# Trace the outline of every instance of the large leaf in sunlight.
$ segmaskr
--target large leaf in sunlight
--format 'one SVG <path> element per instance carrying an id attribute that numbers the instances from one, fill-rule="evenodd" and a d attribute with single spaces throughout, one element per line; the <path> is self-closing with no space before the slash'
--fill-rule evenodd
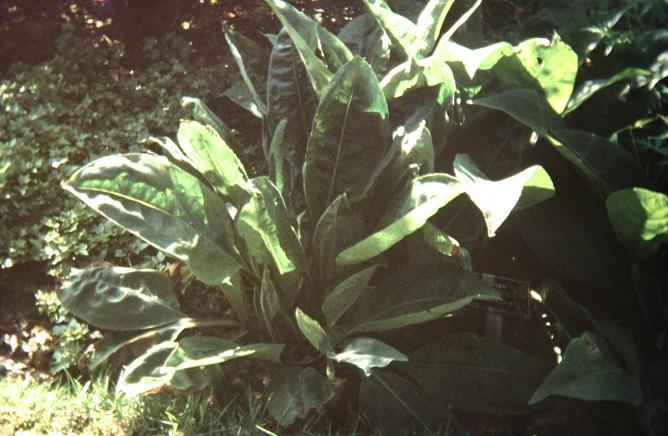
<path id="1" fill-rule="evenodd" d="M 221 197 L 195 177 L 170 163 L 167 158 L 149 154 L 130 153 L 101 158 L 77 170 L 62 186 L 89 206 L 112 221 L 159 249 L 188 264 L 193 273 L 203 282 L 214 285 L 220 284 L 240 267 L 234 242 L 234 229 L 226 206 Z"/>

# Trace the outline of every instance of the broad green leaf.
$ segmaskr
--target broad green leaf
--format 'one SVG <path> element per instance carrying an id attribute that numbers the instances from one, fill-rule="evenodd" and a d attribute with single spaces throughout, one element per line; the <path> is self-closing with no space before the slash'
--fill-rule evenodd
<path id="1" fill-rule="evenodd" d="M 381 76 L 388 66 L 390 59 L 391 40 L 385 31 L 378 23 L 374 16 L 369 13 L 365 13 L 354 18 L 342 28 L 338 35 L 341 40 L 347 45 L 353 54 L 362 57 L 365 61 L 371 65 L 374 71 Z"/>
<path id="2" fill-rule="evenodd" d="M 421 58 L 431 53 L 440 34 L 441 28 L 445 19 L 455 0 L 430 0 L 424 7 L 417 20 L 416 26 L 417 34 L 415 39 L 418 45 L 415 50 L 416 56 Z"/>
<path id="3" fill-rule="evenodd" d="M 307 72 L 298 52 L 287 31 L 284 29 L 279 33 L 271 55 L 267 88 L 267 100 L 268 104 L 267 121 L 267 128 L 270 136 L 274 136 L 281 120 L 287 119 L 285 139 L 281 144 L 282 155 L 288 156 L 292 155 L 296 166 L 300 168 L 303 163 L 306 147 L 318 101 L 316 94 L 311 86 Z"/>
<path id="4" fill-rule="evenodd" d="M 284 199 L 289 200 L 294 188 L 296 179 L 298 172 L 293 149 L 286 143 L 290 140 L 285 136 L 286 132 L 287 119 L 283 119 L 276 127 L 269 149 L 269 174 L 270 180 L 274 180 L 276 188 Z"/>
<path id="5" fill-rule="evenodd" d="M 247 111 L 256 117 L 261 119 L 263 118 L 263 114 L 256 102 L 254 97 L 246 85 L 242 82 L 235 82 L 221 95 L 226 97 L 231 101 Z"/>
<path id="6" fill-rule="evenodd" d="M 575 110 L 597 92 L 623 80 L 634 77 L 651 74 L 650 71 L 638 68 L 629 67 L 618 73 L 610 77 L 603 79 L 588 80 L 579 85 L 577 89 L 573 93 L 565 109 L 562 114 L 562 116 L 566 116 Z"/>
<path id="7" fill-rule="evenodd" d="M 297 308 L 295 314 L 298 327 L 307 339 L 311 345 L 324 355 L 329 356 L 333 356 L 335 353 L 334 348 L 328 335 L 316 320 L 310 317 Z"/>
<path id="8" fill-rule="evenodd" d="M 359 396 L 359 404 L 375 429 L 386 435 L 411 434 L 436 434 L 444 436 L 461 436 L 468 435 L 454 416 L 450 413 L 446 404 L 427 395 L 414 381 L 387 370 L 377 370 L 372 373 L 372 377 L 362 377 Z"/>
<path id="9" fill-rule="evenodd" d="M 503 58 L 513 54 L 513 46 L 506 42 L 500 42 L 473 50 L 446 39 L 441 39 L 434 52 L 433 57 L 445 62 L 457 62 L 462 64 L 469 77 L 473 79 L 477 71 L 486 71 L 491 69 Z"/>
<path id="10" fill-rule="evenodd" d="M 59 296 L 64 307 L 73 314 L 96 327 L 109 330 L 138 330 L 158 327 L 178 321 L 186 316 L 180 312 L 178 302 L 168 279 L 163 273 L 152 270 L 138 270 L 120 267 L 97 267 L 84 270 L 73 276 L 64 284 Z"/>
<path id="11" fill-rule="evenodd" d="M 315 21 L 286 2 L 279 0 L 265 0 L 281 22 L 293 41 L 305 66 L 314 91 L 319 95 L 330 81 L 337 70 L 347 62 L 352 59 L 352 55 L 345 44 Z M 318 55 L 318 51 L 322 56 L 323 60 Z"/>
<path id="12" fill-rule="evenodd" d="M 268 57 L 265 52 L 257 43 L 250 39 L 224 25 L 223 30 L 231 53 L 240 71 L 242 78 L 258 109 L 261 114 L 266 114 L 267 110 L 266 99 L 266 86 L 268 67 L 267 61 Z"/>
<path id="13" fill-rule="evenodd" d="M 637 356 L 636 343 L 633 332 L 630 328 L 609 322 L 600 321 L 589 311 L 572 298 L 558 283 L 552 280 L 546 280 L 535 290 L 540 294 L 542 303 L 549 309 L 550 319 L 558 327 L 567 332 L 570 337 L 580 336 L 586 331 L 596 329 L 596 332 L 607 339 L 619 354 L 632 374 L 639 376 L 641 369 L 641 364 Z"/>
<path id="14" fill-rule="evenodd" d="M 538 388 L 528 403 L 535 404 L 550 396 L 557 395 L 589 401 L 617 401 L 629 403 L 638 406 L 643 400 L 643 391 L 635 377 L 621 367 L 619 362 L 613 351 L 604 339 L 590 332 L 585 332 L 581 337 L 575 338 L 570 342 L 559 365 L 553 370 Z"/>
<path id="15" fill-rule="evenodd" d="M 580 171 L 588 185 L 598 194 L 604 194 L 617 187 L 623 187 L 640 180 L 640 173 L 637 165 L 630 153 L 621 147 L 591 133 L 563 128 L 563 121 L 546 103 L 543 97 L 530 90 L 514 90 L 474 101 L 474 104 L 502 111 L 534 130 L 540 135 L 548 139 L 554 148 Z"/>
<path id="16" fill-rule="evenodd" d="M 162 371 L 162 368 L 176 351 L 178 347 L 178 343 L 170 341 L 165 341 L 152 347 L 125 367 L 121 373 L 118 381 L 116 389 L 124 393 L 129 396 L 134 396 L 151 391 L 156 390 L 168 384 L 172 379 L 174 375 L 174 371 Z"/>
<path id="17" fill-rule="evenodd" d="M 334 393 L 331 386 L 326 378 L 311 367 L 302 368 L 296 367 L 288 367 L 275 374 L 268 389 L 270 393 L 269 401 L 267 407 L 273 418 L 281 425 L 290 425 L 298 418 L 304 418 L 311 409 L 319 410 L 333 397 Z"/>
<path id="18" fill-rule="evenodd" d="M 327 295 L 322 305 L 322 311 L 325 316 L 328 326 L 334 325 L 339 319 L 357 300 L 360 296 L 367 288 L 371 279 L 377 268 L 377 265 L 364 269 L 349 276 L 335 286 Z"/>
<path id="19" fill-rule="evenodd" d="M 608 197 L 606 202 L 609 218 L 620 242 L 632 253 L 639 258 L 643 258 L 658 250 L 662 243 L 668 241 L 668 198 L 665 194 L 638 187 L 615 192 Z"/>
<path id="20" fill-rule="evenodd" d="M 252 344 L 239 346 L 228 340 L 220 337 L 206 336 L 190 336 L 179 340 L 178 348 L 163 367 L 163 371 L 180 371 L 191 368 L 196 368 L 202 366 L 214 365 L 238 358 L 252 358 L 280 364 L 280 355 L 285 345 L 272 343 L 266 344 Z"/>
<path id="21" fill-rule="evenodd" d="M 417 55 L 416 51 L 422 42 L 418 39 L 420 32 L 415 23 L 404 17 L 393 12 L 384 0 L 364 0 L 364 3 L 371 14 L 375 16 L 379 23 L 389 35 L 402 49 L 408 57 L 414 57 Z"/>
<path id="22" fill-rule="evenodd" d="M 427 393 L 453 407 L 480 413 L 497 415 L 527 411 L 526 404 L 535 390 L 551 369 L 551 365 L 544 360 L 508 346 L 489 338 L 483 338 L 471 333 L 458 335 L 447 335 L 422 347 L 409 356 L 409 363 L 404 366 L 408 372 Z"/>
<path id="23" fill-rule="evenodd" d="M 442 255 L 450 257 L 457 258 L 460 264 L 465 271 L 472 271 L 471 256 L 467 250 L 459 244 L 459 242 L 449 235 L 448 235 L 432 224 L 428 222 L 420 229 L 421 235 L 426 244 Z"/>
<path id="24" fill-rule="evenodd" d="M 300 243 L 296 234 L 290 223 L 287 213 L 285 204 L 277 189 L 266 177 L 262 176 L 252 180 L 250 185 L 254 188 L 253 198 L 242 207 L 236 219 L 237 229 L 251 257 L 261 265 L 275 265 L 279 276 L 295 270 L 303 261 L 303 255 Z"/>
<path id="25" fill-rule="evenodd" d="M 463 192 L 463 188 L 458 180 L 446 174 L 439 174 L 435 173 L 414 179 L 407 187 L 394 198 L 387 208 L 375 232 L 359 242 L 347 248 L 336 257 L 337 266 L 343 266 L 357 264 L 373 258 L 384 252 L 405 237 L 422 227 L 431 216 Z"/>
<path id="26" fill-rule="evenodd" d="M 240 268 L 234 242 L 234 229 L 225 204 L 219 196 L 193 176 L 173 165 L 164 157 L 147 154 L 130 153 L 101 158 L 79 169 L 62 186 L 99 213 L 159 249 L 186 263 L 197 277 L 207 284 L 218 285 Z"/>
<path id="27" fill-rule="evenodd" d="M 312 241 L 312 254 L 315 260 L 321 283 L 327 282 L 338 274 L 335 259 L 342 250 L 364 237 L 366 226 L 359 211 L 350 204 L 346 193 L 338 196 L 327 208 L 320 218 L 316 225 Z"/>
<path id="28" fill-rule="evenodd" d="M 244 167 L 234 152 L 217 133 L 212 127 L 203 125 L 195 121 L 183 121 L 180 126 L 177 135 L 180 147 L 196 168 L 225 198 L 230 200 L 238 209 L 252 197 L 247 183 L 248 178 Z"/>
<path id="29" fill-rule="evenodd" d="M 175 322 L 156 329 L 150 330 L 138 335 L 129 338 L 117 337 L 107 337 L 97 344 L 88 362 L 88 367 L 92 372 L 96 369 L 115 353 L 123 348 L 136 343 L 144 343 L 147 341 L 158 341 L 162 340 L 171 341 L 175 341 L 184 330 L 192 328 L 205 327 L 237 326 L 237 323 L 227 319 L 207 320 L 201 320 L 189 318 L 183 318 Z"/>
<path id="30" fill-rule="evenodd" d="M 388 107 L 381 91 L 377 78 L 369 65 L 359 57 L 356 57 L 339 70 L 334 78 L 324 91 L 315 116 L 306 152 L 306 157 L 303 171 L 305 195 L 310 215 L 314 221 L 318 220 L 325 209 L 337 196 L 345 192 L 354 195 L 362 192 L 371 173 L 387 150 L 390 140 Z"/>
<path id="31" fill-rule="evenodd" d="M 182 339 L 178 342 L 165 341 L 151 348 L 144 354 L 125 367 L 120 376 L 117 388 L 128 395 L 132 396 L 158 389 L 172 382 L 182 389 L 193 383 L 190 379 L 188 370 L 195 367 L 214 365 L 238 358 L 255 358 L 276 363 L 280 362 L 280 354 L 284 345 L 278 344 L 254 344 L 242 346 L 236 346 L 233 342 L 218 337 L 193 336 Z"/>
<path id="32" fill-rule="evenodd" d="M 236 152 L 240 152 L 243 150 L 243 146 L 238 142 L 234 133 L 211 109 L 207 107 L 205 103 L 201 99 L 190 97 L 183 97 L 181 100 L 181 106 L 187 109 L 190 106 L 192 106 L 193 115 L 193 119 L 201 124 L 213 127 L 228 145 Z"/>
<path id="33" fill-rule="evenodd" d="M 603 198 L 609 193 L 615 190 L 640 184 L 643 180 L 642 171 L 636 159 L 624 148 L 601 137 L 591 133 L 577 130 L 559 129 L 553 131 L 553 136 L 548 138 L 551 144 L 582 173 L 589 187 Z"/>
<path id="34" fill-rule="evenodd" d="M 541 92 L 555 112 L 560 113 L 564 111 L 573 91 L 578 68 L 578 58 L 575 52 L 555 34 L 551 42 L 543 38 L 534 38 L 524 41 L 514 48 L 514 55 L 502 59 L 493 69 L 503 82 L 515 88 L 531 88 Z"/>
<path id="35" fill-rule="evenodd" d="M 356 366 L 362 370 L 367 377 L 371 376 L 373 368 L 382 368 L 386 367 L 394 361 L 408 361 L 408 357 L 394 348 L 376 339 L 367 337 L 357 337 L 348 342 L 341 352 L 336 354 L 333 358 L 338 362 L 344 362 Z"/>
<path id="36" fill-rule="evenodd" d="M 505 112 L 507 114 L 519 122 L 529 127 L 544 137 L 550 137 L 552 129 L 563 128 L 564 123 L 560 116 L 547 102 L 544 97 L 534 90 L 526 89 L 516 89 L 514 90 L 506 91 L 484 98 L 473 100 L 473 104 Z"/>
<path id="37" fill-rule="evenodd" d="M 626 256 L 623 249 L 617 241 L 614 232 L 606 220 L 605 209 L 590 196 L 580 190 L 571 192 L 563 191 L 554 198 L 541 203 L 532 208 L 518 212 L 517 217 L 518 228 L 528 246 L 537 257 L 561 274 L 584 283 L 602 285 L 614 293 L 618 292 L 628 294 L 624 284 L 626 280 L 625 275 L 628 269 Z"/>
<path id="38" fill-rule="evenodd" d="M 455 157 L 454 164 L 454 172 L 463 189 L 483 214 L 487 226 L 489 238 L 494 236 L 497 230 L 515 208 L 519 209 L 529 207 L 546 199 L 551 198 L 554 194 L 554 187 L 548 174 L 541 166 L 535 165 L 505 179 L 497 181 L 491 181 L 475 164 L 467 154 L 460 154 Z"/>
<path id="39" fill-rule="evenodd" d="M 350 331 L 364 332 L 383 331 L 420 323 L 440 318 L 453 313 L 475 300 L 497 301 L 500 297 L 494 287 L 475 274 L 461 271 L 422 270 L 404 267 L 389 276 L 374 289 L 369 289 L 361 295 L 357 302 L 340 320 L 339 325 L 348 326 Z"/>
<path id="40" fill-rule="evenodd" d="M 419 88 L 440 85 L 445 85 L 452 89 L 453 94 L 456 88 L 454 76 L 450 68 L 447 63 L 433 56 L 427 58 L 416 60 L 410 58 L 404 62 L 390 70 L 382 79 L 380 84 L 384 94 L 387 99 L 397 98 L 403 96 L 408 92 Z"/>

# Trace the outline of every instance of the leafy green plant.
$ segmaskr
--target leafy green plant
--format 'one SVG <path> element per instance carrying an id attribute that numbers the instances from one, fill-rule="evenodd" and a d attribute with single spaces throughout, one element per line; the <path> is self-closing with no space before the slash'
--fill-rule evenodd
<path id="1" fill-rule="evenodd" d="M 183 313 L 166 277 L 157 271 L 116 267 L 99 267 L 81 271 L 62 288 L 60 296 L 65 308 L 100 329 L 136 331 L 138 335 L 107 350 L 108 354 L 148 336 L 160 339 L 122 371 L 118 388 L 133 395 L 169 385 L 176 389 L 199 388 L 216 383 L 221 363 L 236 359 L 257 359 L 271 368 L 269 412 L 285 426 L 330 402 L 349 364 L 360 369 L 366 381 L 365 396 L 379 387 L 404 404 L 416 420 L 431 429 L 455 421 L 441 410 L 435 422 L 426 418 L 398 393 L 414 383 L 408 378 L 381 369 L 410 357 L 382 339 L 384 332 L 443 318 L 478 300 L 497 301 L 500 297 L 494 287 L 471 270 L 469 251 L 430 220 L 464 193 L 480 212 L 487 234 L 492 237 L 513 210 L 525 209 L 553 196 L 553 183 L 543 168 L 535 164 L 499 180 L 491 180 L 467 154 L 457 154 L 451 163 L 455 173 L 433 172 L 435 152 L 430 127 L 442 129 L 446 118 L 433 117 L 435 106 L 444 113 L 454 96 L 455 84 L 448 66 L 438 58 L 428 60 L 451 2 L 430 0 L 419 17 L 421 40 L 408 34 L 416 30 L 403 18 L 404 31 L 391 24 L 400 19 L 380 1 L 366 3 L 373 16 L 362 17 L 350 26 L 369 26 L 371 37 L 351 49 L 342 40 L 282 1 L 267 1 L 285 27 L 275 38 L 268 63 L 260 60 L 261 45 L 227 28 L 226 33 L 246 90 L 227 93 L 264 120 L 264 144 L 270 176 L 251 177 L 233 150 L 240 146 L 230 130 L 199 100 L 187 99 L 197 121 L 182 121 L 175 142 L 166 138 L 159 140 L 164 156 L 143 152 L 102 157 L 77 170 L 62 186 L 104 216 L 170 256 L 184 262 L 198 280 L 221 289 L 234 313 L 214 319 L 194 319 Z M 485 363 L 498 352 L 505 357 L 484 370 L 475 361 L 465 365 L 466 381 L 479 386 L 474 373 L 491 368 L 533 364 L 526 353 L 473 336 L 424 345 L 457 354 L 474 344 Z M 517 403 L 525 405 L 540 380 L 539 370 L 528 373 L 511 367 L 503 377 L 521 377 L 522 390 L 517 393 Z M 404 66 L 383 72 L 385 64 L 375 64 L 373 51 L 363 60 L 364 48 L 391 46 Z M 183 334 L 186 329 L 215 327 L 216 334 Z M 431 97 L 419 104 L 408 98 L 425 88 Z M 416 368 L 410 363 L 401 366 L 425 388 Z M 421 400 L 437 394 L 423 389 L 417 395 Z M 447 402 L 466 408 L 456 398 L 448 397 Z"/>

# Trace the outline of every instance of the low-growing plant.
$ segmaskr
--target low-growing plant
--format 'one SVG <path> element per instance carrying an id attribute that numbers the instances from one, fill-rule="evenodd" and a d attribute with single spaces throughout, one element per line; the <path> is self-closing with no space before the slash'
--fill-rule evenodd
<path id="1" fill-rule="evenodd" d="M 80 272 L 60 293 L 64 305 L 80 318 L 102 329 L 137 331 L 137 335 L 106 350 L 105 355 L 149 336 L 160 341 L 122 370 L 118 388 L 132 395 L 169 386 L 180 390 L 215 385 L 228 360 L 250 358 L 264 362 L 271 374 L 269 412 L 283 426 L 329 403 L 351 383 L 366 414 L 390 431 L 410 425 L 454 433 L 460 428 L 447 406 L 490 414 L 525 412 L 555 395 L 641 404 L 647 394 L 633 339 L 626 328 L 599 318 L 570 298 L 557 283 L 548 281 L 535 292 L 570 341 L 560 364 L 554 367 L 549 353 L 533 354 L 472 333 L 417 336 L 414 326 L 452 315 L 475 301 L 499 301 L 500 292 L 475 272 L 489 237 L 495 236 L 511 215 L 532 250 L 558 260 L 548 263 L 557 273 L 618 290 L 619 302 L 632 300 L 614 269 L 625 264 L 602 206 L 606 199 L 622 243 L 655 251 L 661 240 L 643 244 L 666 230 L 646 227 L 646 221 L 616 216 L 632 195 L 611 193 L 643 183 L 637 163 L 625 149 L 586 131 L 569 129 L 568 117 L 601 88 L 648 73 L 642 68 L 626 70 L 594 86 L 574 92 L 583 57 L 557 35 L 550 39 L 532 38 L 515 45 L 505 42 L 470 50 L 450 38 L 481 2 L 477 2 L 445 32 L 440 31 L 453 1 L 428 1 L 414 22 L 394 12 L 383 0 L 365 0 L 367 11 L 334 35 L 283 1 L 266 0 L 284 27 L 280 34 L 267 36 L 271 50 L 227 27 L 224 32 L 243 79 L 225 94 L 261 120 L 267 175 L 251 178 L 235 153 L 242 147 L 229 129 L 200 100 L 188 99 L 196 121 L 181 122 L 176 141 L 160 139 L 164 155 L 133 153 L 103 157 L 77 170 L 62 186 L 101 214 L 187 266 L 198 280 L 221 289 L 234 313 L 215 319 L 194 319 L 183 314 L 166 278 L 160 272 L 116 267 L 94 268 Z M 481 127 L 491 121 L 511 128 L 503 140 L 487 135 Z M 386 412 L 400 405 L 407 411 L 389 420 Z M 663 199 L 651 197 L 660 216 L 664 211 Z M 606 249 L 591 252 L 587 237 Z M 183 332 L 196 327 L 217 327 L 213 330 Z M 633 198 L 653 196 L 635 189 Z"/>

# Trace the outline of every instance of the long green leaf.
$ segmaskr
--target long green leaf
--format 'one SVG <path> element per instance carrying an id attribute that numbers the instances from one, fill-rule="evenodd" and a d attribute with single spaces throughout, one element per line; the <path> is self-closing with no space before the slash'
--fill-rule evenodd
<path id="1" fill-rule="evenodd" d="M 159 249 L 187 263 L 197 278 L 209 284 L 218 285 L 240 268 L 234 241 L 234 229 L 225 204 L 219 196 L 193 176 L 170 163 L 166 158 L 148 154 L 132 153 L 101 158 L 79 169 L 62 186 L 99 213 Z"/>
<path id="2" fill-rule="evenodd" d="M 422 227 L 431 216 L 463 192 L 463 188 L 460 182 L 452 176 L 436 173 L 415 178 L 404 190 L 395 197 L 388 207 L 374 233 L 346 249 L 337 256 L 336 260 L 337 266 L 345 266 L 363 262 L 379 255 L 407 236 Z"/>
<path id="3" fill-rule="evenodd" d="M 364 221 L 357 208 L 350 204 L 347 194 L 344 193 L 337 197 L 327 208 L 316 225 L 312 241 L 312 250 L 321 283 L 326 283 L 338 274 L 335 260 L 337 255 L 344 249 L 364 237 L 366 226 Z"/>
<path id="4" fill-rule="evenodd" d="M 332 357 L 335 354 L 334 348 L 328 335 L 318 322 L 318 321 L 310 317 L 297 308 L 295 314 L 298 327 L 307 339 L 311 345 L 324 355 Z"/>
<path id="5" fill-rule="evenodd" d="M 281 22 L 293 41 L 300 55 L 308 73 L 314 91 L 318 94 L 324 89 L 338 69 L 352 58 L 352 54 L 345 45 L 334 35 L 325 29 L 318 23 L 282 0 L 265 0 Z M 317 55 L 321 55 L 322 59 Z"/>
<path id="6" fill-rule="evenodd" d="M 381 77 L 389 65 L 390 58 L 391 40 L 385 31 L 378 23 L 374 16 L 369 13 L 365 13 L 354 18 L 342 29 L 338 35 L 341 40 L 348 46 L 353 54 L 361 57 L 370 64 L 375 72 Z"/>
<path id="7" fill-rule="evenodd" d="M 635 377 L 621 366 L 613 351 L 604 339 L 590 332 L 585 332 L 581 337 L 573 339 L 569 344 L 560 363 L 548 376 L 538 388 L 528 403 L 535 404 L 550 396 L 557 395 L 591 401 L 619 401 L 628 403 L 638 406 L 643 400 L 643 391 Z"/>
<path id="8" fill-rule="evenodd" d="M 552 197 L 554 193 L 554 187 L 552 181 L 547 173 L 541 166 L 535 165 L 505 179 L 497 181 L 491 181 L 475 164 L 467 154 L 460 154 L 455 157 L 454 164 L 454 172 L 463 189 L 483 214 L 488 230 L 488 236 L 493 237 L 497 230 L 513 210 L 528 207 Z"/>
<path id="9" fill-rule="evenodd" d="M 421 12 L 417 20 L 416 27 L 417 32 L 416 41 L 419 45 L 415 52 L 418 58 L 424 57 L 432 52 L 440 33 L 444 21 L 455 0 L 430 0 Z"/>
<path id="10" fill-rule="evenodd" d="M 340 194 L 346 192 L 354 195 L 362 192 L 371 173 L 387 150 L 390 140 L 388 107 L 381 91 L 377 78 L 369 65 L 357 56 L 339 70 L 324 92 L 314 118 L 312 131 L 308 144 L 303 172 L 305 194 L 310 215 L 315 222 L 329 204 Z"/>
<path id="11" fill-rule="evenodd" d="M 445 62 L 453 62 L 462 63 L 465 70 L 471 79 L 473 79 L 477 71 L 484 71 L 492 69 L 502 58 L 509 56 L 513 54 L 513 46 L 506 42 L 500 42 L 487 46 L 472 50 L 446 39 L 441 39 L 434 52 L 433 56 Z"/>
<path id="12" fill-rule="evenodd" d="M 306 147 L 318 101 L 315 93 L 309 81 L 308 74 L 295 46 L 285 28 L 279 33 L 271 55 L 267 88 L 267 100 L 268 104 L 267 121 L 268 133 L 273 137 L 281 120 L 287 120 L 285 136 L 286 140 L 281 144 L 282 154 L 288 156 L 292 155 L 295 165 L 300 168 L 303 163 Z"/>
<path id="13" fill-rule="evenodd" d="M 201 99 L 192 97 L 183 97 L 181 100 L 181 106 L 185 108 L 192 107 L 193 119 L 201 124 L 213 127 L 221 137 L 235 152 L 239 153 L 243 150 L 243 146 L 238 142 L 236 136 L 232 130 L 209 108 L 206 105 Z"/>
<path id="14" fill-rule="evenodd" d="M 140 270 L 118 267 L 97 267 L 84 270 L 72 276 L 63 286 L 59 294 L 64 307 L 74 315 L 99 328 L 111 330 L 138 330 L 159 327 L 187 317 L 179 311 L 179 305 L 168 278 L 162 273 L 152 270 Z"/>
<path id="15" fill-rule="evenodd" d="M 236 155 L 212 127 L 203 125 L 195 121 L 183 121 L 180 126 L 177 135 L 180 147 L 196 168 L 221 194 L 238 208 L 245 204 L 251 198 L 251 193 L 247 183 L 248 179 L 245 169 Z"/>
<path id="16" fill-rule="evenodd" d="M 240 71 L 242 78 L 258 109 L 261 114 L 267 114 L 266 95 L 266 87 L 268 67 L 267 60 L 268 56 L 262 48 L 254 41 L 231 29 L 227 26 L 223 26 L 226 40 L 230 48 L 231 53 Z"/>
<path id="17" fill-rule="evenodd" d="M 270 396 L 267 408 L 274 419 L 281 425 L 290 425 L 298 418 L 303 418 L 313 409 L 319 410 L 335 395 L 327 379 L 312 367 L 301 368 L 297 367 L 288 367 L 275 374 L 269 387 Z"/>
<path id="18" fill-rule="evenodd" d="M 452 89 L 453 94 L 456 89 L 455 80 L 452 72 L 449 66 L 443 61 L 433 56 L 427 58 L 416 60 L 410 58 L 404 62 L 390 70 L 382 79 L 380 84 L 387 99 L 398 98 L 409 92 L 420 88 L 440 85 L 444 85 Z"/>
<path id="19" fill-rule="evenodd" d="M 527 410 L 526 404 L 535 390 L 551 369 L 550 363 L 541 359 L 488 338 L 482 338 L 470 333 L 461 335 L 448 335 L 424 346 L 411 354 L 405 368 L 427 393 L 453 407 L 488 414 L 518 413 Z"/>
<path id="20" fill-rule="evenodd" d="M 338 284 L 329 292 L 322 305 L 322 310 L 327 322 L 328 327 L 334 325 L 339 319 L 349 308 L 355 304 L 357 300 L 368 287 L 370 281 L 378 266 L 374 266 L 367 268 L 353 274 L 346 278 Z"/>
<path id="21" fill-rule="evenodd" d="M 615 192 L 608 197 L 606 202 L 609 218 L 620 242 L 636 256 L 642 258 L 647 256 L 658 250 L 662 243 L 668 240 L 668 198 L 665 194 L 641 188 L 633 188 Z"/>
<path id="22" fill-rule="evenodd" d="M 356 303 L 343 317 L 339 322 L 339 326 L 347 326 L 350 332 L 368 332 L 388 330 L 429 321 L 443 317 L 456 311 L 471 303 L 474 299 L 495 301 L 499 299 L 498 293 L 492 286 L 473 273 L 426 270 L 405 267 L 392 274 L 374 289 L 370 289 L 363 293 Z"/>

